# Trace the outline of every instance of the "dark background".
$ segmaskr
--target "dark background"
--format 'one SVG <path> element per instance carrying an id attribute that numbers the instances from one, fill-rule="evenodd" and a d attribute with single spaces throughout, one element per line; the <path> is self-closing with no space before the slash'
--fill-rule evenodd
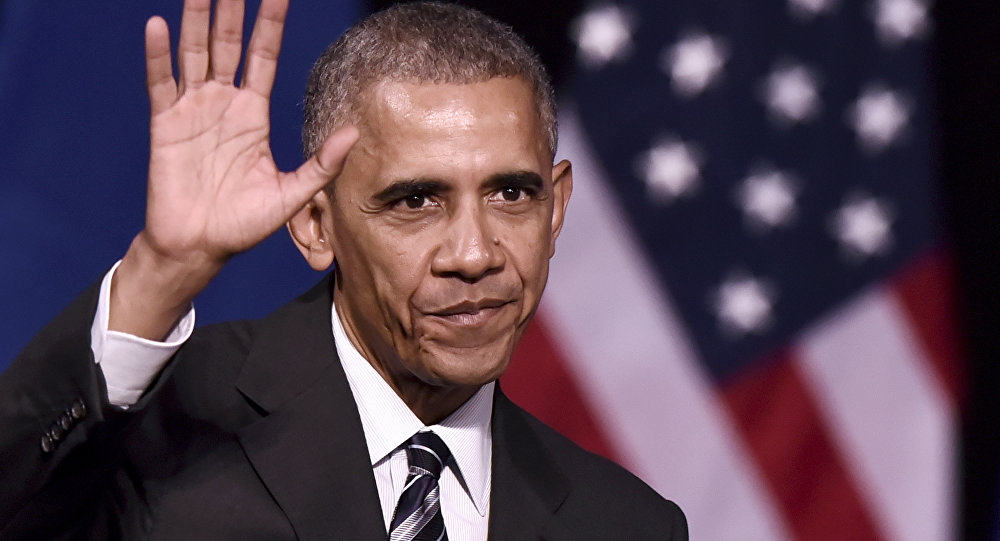
<path id="1" fill-rule="evenodd" d="M 946 218 L 956 264 L 960 323 L 967 354 L 967 390 L 962 427 L 963 441 L 961 472 L 965 540 L 993 539 L 998 525 L 996 514 L 998 463 L 1000 455 L 1000 367 L 997 363 L 1000 341 L 997 310 L 1000 287 L 996 271 L 1000 266 L 1000 176 L 1000 55 L 1000 10 L 997 5 L 984 2 L 943 2 L 936 8 L 936 30 L 935 79 L 938 83 L 941 161 L 941 178 L 944 183 Z"/>

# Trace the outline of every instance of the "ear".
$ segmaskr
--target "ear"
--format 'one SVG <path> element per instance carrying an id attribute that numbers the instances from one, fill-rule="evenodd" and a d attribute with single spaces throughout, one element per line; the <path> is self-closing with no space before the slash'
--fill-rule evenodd
<path id="1" fill-rule="evenodd" d="M 553 204 L 552 227 L 552 236 L 550 244 L 550 252 L 549 257 L 553 256 L 555 252 L 555 244 L 563 226 L 565 215 L 572 192 L 573 187 L 572 170 L 571 163 L 567 160 L 563 160 L 553 166 L 552 172 L 554 201 Z"/>
<path id="2" fill-rule="evenodd" d="M 321 271 L 327 270 L 334 261 L 335 255 L 331 244 L 332 228 L 332 203 L 326 189 L 320 191 L 301 209 L 288 221 L 286 225 L 294 243 L 308 263 L 314 270 Z"/>

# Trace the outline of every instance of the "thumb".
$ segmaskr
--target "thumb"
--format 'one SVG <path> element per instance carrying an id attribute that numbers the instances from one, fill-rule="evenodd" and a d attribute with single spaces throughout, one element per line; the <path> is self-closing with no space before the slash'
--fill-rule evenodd
<path id="1" fill-rule="evenodd" d="M 289 199 L 300 203 L 292 206 L 298 208 L 340 174 L 348 153 L 359 138 L 359 131 L 354 126 L 347 126 L 337 130 L 330 134 L 315 154 L 305 162 L 293 173 L 294 179 L 289 186 Z"/>

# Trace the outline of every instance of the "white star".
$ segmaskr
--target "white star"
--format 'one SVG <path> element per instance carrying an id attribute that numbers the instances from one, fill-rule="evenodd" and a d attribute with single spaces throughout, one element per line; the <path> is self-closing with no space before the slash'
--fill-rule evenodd
<path id="1" fill-rule="evenodd" d="M 676 93 L 683 97 L 693 97 L 701 93 L 719 77 L 729 54 L 727 45 L 720 39 L 701 32 L 690 32 L 674 45 L 661 54 L 660 66 L 671 78 L 672 85 Z"/>
<path id="2" fill-rule="evenodd" d="M 896 46 L 907 40 L 923 37 L 929 29 L 928 13 L 928 6 L 919 0 L 875 0 L 873 17 L 880 39 L 889 46 Z"/>
<path id="3" fill-rule="evenodd" d="M 580 16 L 571 24 L 571 33 L 578 46 L 580 55 L 584 63 L 591 68 L 598 68 L 611 61 L 624 59 L 632 50 L 633 18 L 630 13 L 617 6 L 605 5 L 591 9 Z"/>
<path id="4" fill-rule="evenodd" d="M 773 119 L 778 123 L 784 125 L 798 123 L 815 117 L 820 109 L 820 100 L 818 92 L 819 81 L 817 75 L 811 70 L 800 64 L 785 62 L 777 66 L 768 76 L 762 86 L 762 97 Z"/>
<path id="5" fill-rule="evenodd" d="M 829 12 L 835 4 L 837 0 L 789 0 L 788 5 L 792 14 L 802 19 L 810 19 L 816 16 Z"/>
<path id="6" fill-rule="evenodd" d="M 646 182 L 648 191 L 651 197 L 662 202 L 669 202 L 677 197 L 689 194 L 696 188 L 700 179 L 701 156 L 699 151 L 691 145 L 670 136 L 662 139 L 639 158 L 637 165 L 640 175 Z"/>
<path id="7" fill-rule="evenodd" d="M 833 234 L 849 257 L 857 259 L 863 259 L 883 253 L 888 249 L 892 242 L 891 224 L 894 218 L 893 212 L 886 203 L 869 196 L 859 195 L 847 199 L 844 205 L 833 214 L 830 224 Z"/>
<path id="8" fill-rule="evenodd" d="M 762 169 L 753 173 L 742 182 L 737 191 L 737 199 L 744 213 L 748 227 L 760 231 L 765 231 L 788 224 L 795 216 L 797 211 L 796 202 L 796 195 L 797 189 L 793 180 L 788 174 L 774 169 Z"/>
<path id="9" fill-rule="evenodd" d="M 775 286 L 745 273 L 734 273 L 719 286 L 712 299 L 716 314 L 724 331 L 736 336 L 763 331 L 771 324 L 773 306 L 776 296 Z"/>
<path id="10" fill-rule="evenodd" d="M 873 85 L 866 89 L 848 111 L 848 120 L 853 127 L 862 146 L 869 151 L 876 152 L 883 150 L 897 140 L 905 128 L 909 120 L 910 108 L 909 101 L 899 94 L 878 85 Z"/>

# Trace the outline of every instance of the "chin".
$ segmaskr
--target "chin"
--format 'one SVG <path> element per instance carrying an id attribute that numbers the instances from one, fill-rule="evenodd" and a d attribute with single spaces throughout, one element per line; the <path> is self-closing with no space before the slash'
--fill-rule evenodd
<path id="1" fill-rule="evenodd" d="M 435 348 L 422 353 L 426 356 L 422 363 L 428 375 L 428 383 L 444 386 L 480 386 L 498 379 L 506 369 L 510 362 L 513 348 L 503 345 L 492 347 L 483 347 L 472 349 Z"/>

